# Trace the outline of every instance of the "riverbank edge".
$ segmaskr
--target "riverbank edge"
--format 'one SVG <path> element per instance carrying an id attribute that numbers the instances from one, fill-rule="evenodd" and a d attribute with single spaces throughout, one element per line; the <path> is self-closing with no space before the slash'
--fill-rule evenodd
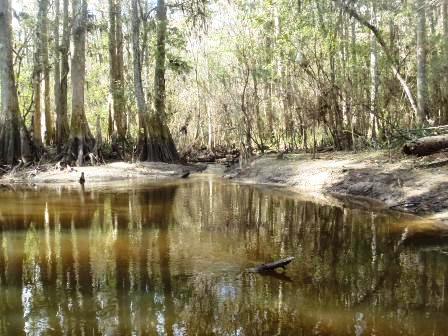
<path id="1" fill-rule="evenodd" d="M 435 219 L 448 224 L 448 168 L 444 166 L 439 167 L 435 162 L 440 161 L 440 157 L 425 158 L 425 161 L 400 157 L 391 159 L 387 152 L 376 151 L 359 153 L 340 152 L 320 154 L 314 159 L 310 154 L 266 155 L 256 157 L 247 165 L 242 168 L 236 167 L 226 169 L 219 165 L 187 165 L 144 162 L 133 163 L 117 162 L 98 166 L 61 168 L 51 164 L 17 170 L 4 175 L 0 179 L 0 184 L 4 189 L 13 184 L 32 185 L 73 185 L 79 183 L 80 174 L 84 172 L 86 179 L 86 185 L 105 184 L 120 181 L 150 181 L 179 179 L 188 170 L 193 176 L 205 174 L 230 179 L 235 182 L 254 185 L 264 185 L 283 189 L 302 195 L 308 199 L 334 203 L 334 199 L 360 207 L 380 210 L 391 209 L 413 214 L 429 219 Z"/>
<path id="2" fill-rule="evenodd" d="M 401 156 L 392 158 L 384 151 L 356 153 L 341 152 L 321 154 L 314 160 L 310 154 L 272 155 L 260 156 L 251 161 L 246 167 L 232 169 L 227 172 L 227 177 L 238 182 L 256 185 L 264 184 L 288 189 L 294 192 L 313 195 L 317 199 L 323 199 L 331 197 L 360 207 L 378 210 L 390 209 L 419 216 L 426 219 L 435 220 L 448 224 L 448 166 L 438 164 L 445 157 L 438 155 L 424 159 L 410 158 Z"/>
<path id="3" fill-rule="evenodd" d="M 73 185 L 78 184 L 82 173 L 84 173 L 86 185 L 92 185 L 117 182 L 122 181 L 148 181 L 167 180 L 181 178 L 187 171 L 193 174 L 205 170 L 207 166 L 201 165 L 190 165 L 172 164 L 157 162 L 142 162 L 132 163 L 119 161 L 96 166 L 74 167 L 58 167 L 53 164 L 47 164 L 14 170 L 4 175 L 0 179 L 0 185 L 6 186 L 15 184 L 32 185 L 62 185 L 60 184 Z"/>

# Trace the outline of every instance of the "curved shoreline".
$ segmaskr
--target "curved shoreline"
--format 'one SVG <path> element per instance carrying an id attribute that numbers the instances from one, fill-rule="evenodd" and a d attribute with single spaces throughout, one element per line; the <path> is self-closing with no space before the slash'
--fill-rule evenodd
<path id="1" fill-rule="evenodd" d="M 289 188 L 294 191 L 315 194 L 332 195 L 338 198 L 353 197 L 384 209 L 392 209 L 421 216 L 427 218 L 440 220 L 448 223 L 448 166 L 439 167 L 431 162 L 437 162 L 438 157 L 427 159 L 432 161 L 425 166 L 413 159 L 401 158 L 390 161 L 386 152 L 368 152 L 355 154 L 343 152 L 338 153 L 320 154 L 318 159 L 314 159 L 308 154 L 299 154 L 285 155 L 281 160 L 274 155 L 261 156 L 252 161 L 246 168 L 232 171 L 230 177 L 245 183 L 256 184 L 266 184 Z"/>
<path id="2" fill-rule="evenodd" d="M 188 165 L 142 162 L 136 163 L 116 162 L 100 166 L 57 168 L 51 164 L 23 169 L 3 176 L 0 180 L 0 184 L 77 184 L 81 173 L 85 173 L 87 183 L 105 183 L 130 180 L 147 181 L 159 181 L 180 178 L 186 170 L 196 173 L 201 172 L 234 180 L 241 183 L 273 186 L 287 189 L 321 199 L 331 197 L 338 199 L 350 198 L 378 209 L 393 209 L 448 223 L 448 166 L 439 166 L 432 163 L 423 166 L 415 159 L 397 158 L 391 162 L 386 152 L 375 152 L 354 153 L 343 152 L 319 154 L 318 159 L 313 159 L 310 154 L 297 154 L 285 155 L 280 160 L 276 154 L 256 157 L 244 169 L 234 168 L 225 170 L 221 165 Z M 437 161 L 437 156 L 428 160 Z"/>

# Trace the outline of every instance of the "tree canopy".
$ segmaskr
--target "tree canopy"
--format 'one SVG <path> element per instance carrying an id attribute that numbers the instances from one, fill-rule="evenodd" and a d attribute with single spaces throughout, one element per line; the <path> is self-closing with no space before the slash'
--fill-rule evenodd
<path id="1" fill-rule="evenodd" d="M 237 148 L 246 153 L 267 150 L 307 150 L 321 146 L 355 150 L 367 147 L 389 146 L 408 130 L 447 124 L 448 120 L 448 0 L 379 1 L 371 0 L 196 0 L 192 1 L 166 0 L 99 1 L 95 0 L 2 0 L 0 30 L 2 41 L 2 99 L 0 160 L 10 163 L 23 159 L 24 154 L 30 160 L 57 152 L 60 158 L 70 162 L 101 161 L 103 156 L 126 160 L 134 159 L 173 162 L 195 148 Z"/>

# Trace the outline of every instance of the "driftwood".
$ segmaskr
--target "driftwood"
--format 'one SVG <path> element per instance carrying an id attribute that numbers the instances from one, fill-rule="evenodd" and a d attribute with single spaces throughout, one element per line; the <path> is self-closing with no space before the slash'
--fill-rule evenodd
<path id="1" fill-rule="evenodd" d="M 442 150 L 448 148 L 448 135 L 441 135 L 435 136 L 425 137 L 409 142 L 403 146 L 403 153 L 408 155 L 425 156 L 433 154 Z"/>
<path id="2" fill-rule="evenodd" d="M 275 271 L 276 269 L 281 268 L 285 269 L 295 258 L 296 257 L 289 257 L 284 259 L 283 259 L 270 263 L 260 265 L 253 268 L 248 269 L 247 271 L 251 273 L 262 273 Z"/>

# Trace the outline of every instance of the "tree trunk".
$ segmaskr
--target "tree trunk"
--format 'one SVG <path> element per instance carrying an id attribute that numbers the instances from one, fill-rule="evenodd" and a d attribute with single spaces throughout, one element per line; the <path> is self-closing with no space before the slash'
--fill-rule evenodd
<path id="1" fill-rule="evenodd" d="M 201 94 L 199 76 L 198 70 L 199 62 L 199 56 L 198 54 L 195 58 L 195 73 L 196 95 L 196 102 L 195 125 L 196 127 L 194 139 L 195 143 L 199 138 L 201 133 Z M 201 140 L 201 146 L 202 144 L 202 138 Z"/>
<path id="2" fill-rule="evenodd" d="M 86 46 L 87 0 L 73 0 L 72 4 L 74 21 L 73 26 L 73 32 L 74 50 L 72 60 L 72 116 L 71 121 L 70 144 L 68 148 L 68 154 L 76 159 L 76 165 L 81 166 L 84 162 L 84 156 L 93 150 L 95 142 L 90 130 L 85 113 L 85 106 L 84 102 L 85 98 Z"/>
<path id="3" fill-rule="evenodd" d="M 370 64 L 371 83 L 370 94 L 370 106 L 369 129 L 369 139 L 376 140 L 378 131 L 377 130 L 378 126 L 376 121 L 378 117 L 378 104 L 379 82 L 378 52 L 377 43 L 376 39 L 373 33 L 371 33 L 371 41 Z M 375 0 L 372 3 L 372 24 L 375 25 L 377 24 L 377 17 Z"/>
<path id="4" fill-rule="evenodd" d="M 41 32 L 42 58 L 42 62 L 44 85 L 44 102 L 45 124 L 45 143 L 48 147 L 53 141 L 53 126 L 51 110 L 50 97 L 50 68 L 49 64 L 48 43 L 48 0 L 41 0 L 42 13 Z"/>
<path id="5" fill-rule="evenodd" d="M 166 47 L 167 21 L 167 15 L 165 3 L 165 0 L 157 0 L 157 35 L 156 58 L 155 70 L 154 85 L 155 90 L 154 93 L 154 105 L 156 114 L 165 119 L 166 98 L 165 75 L 166 51 Z"/>
<path id="6" fill-rule="evenodd" d="M 179 160 L 179 156 L 169 129 L 166 123 L 165 107 L 166 103 L 165 72 L 166 51 L 165 49 L 167 29 L 167 16 L 165 0 L 158 0 L 157 5 L 157 37 L 156 58 L 154 82 L 154 112 L 150 117 L 148 121 L 148 136 L 146 140 L 146 145 L 141 152 L 140 159 L 150 161 L 174 162 Z"/>
<path id="7" fill-rule="evenodd" d="M 244 124 L 244 130 L 245 140 L 241 144 L 243 148 L 243 152 L 247 153 L 248 157 L 252 152 L 252 123 L 247 106 L 247 100 L 246 98 L 250 75 L 250 71 L 249 66 L 245 64 L 246 67 L 244 77 L 244 82 L 243 89 L 241 95 L 241 106 L 240 106 L 242 114 L 242 121 Z"/>
<path id="8" fill-rule="evenodd" d="M 134 83 L 135 94 L 137 103 L 138 111 L 139 123 L 139 127 L 140 133 L 144 128 L 144 121 L 146 113 L 146 104 L 144 91 L 143 87 L 142 72 L 142 58 L 141 51 L 139 43 L 140 37 L 140 26 L 141 24 L 139 16 L 138 7 L 138 0 L 132 0 L 132 37 L 133 59 Z"/>
<path id="9" fill-rule="evenodd" d="M 101 124 L 101 120 L 100 115 L 97 115 L 96 126 L 96 141 L 94 149 L 94 154 L 96 157 L 98 161 L 102 160 L 102 139 Z"/>
<path id="10" fill-rule="evenodd" d="M 428 89 L 426 69 L 427 54 L 426 49 L 426 25 L 425 0 L 416 0 L 417 23 L 416 27 L 417 33 L 417 105 L 418 109 L 417 118 L 417 122 L 418 126 L 422 126 L 426 123 L 428 115 L 427 107 Z"/>
<path id="11" fill-rule="evenodd" d="M 59 27 L 60 19 L 59 21 L 60 9 L 60 0 L 55 0 L 54 4 L 55 8 L 55 18 L 53 30 L 54 40 L 54 97 L 55 101 L 56 123 L 56 142 L 58 149 L 58 153 L 60 150 L 59 133 L 58 129 L 60 124 L 60 109 L 61 89 L 60 85 L 61 81 L 60 66 L 60 55 L 59 51 L 61 46 L 60 47 L 59 31 Z"/>
<path id="12" fill-rule="evenodd" d="M 0 0 L 0 68 L 2 109 L 0 115 L 0 161 L 10 164 L 14 164 L 20 159 L 26 161 L 31 158 L 31 150 L 28 135 L 21 121 L 15 77 L 13 67 L 12 17 L 11 8 L 9 0 Z"/>
<path id="13" fill-rule="evenodd" d="M 43 146 L 42 135 L 42 124 L 41 101 L 41 93 L 42 71 L 42 29 L 44 12 L 43 9 L 43 3 L 42 0 L 39 4 L 38 16 L 36 29 L 35 34 L 36 37 L 35 44 L 33 71 L 34 108 L 34 112 L 32 120 L 33 134 L 33 138 L 34 144 L 40 152 Z"/>
<path id="14" fill-rule="evenodd" d="M 109 17 L 110 21 L 109 38 L 110 71 L 110 88 L 113 101 L 113 116 L 116 134 L 113 138 L 120 143 L 124 142 L 126 137 L 127 129 L 125 107 L 124 78 L 123 59 L 123 38 L 122 25 L 121 4 L 121 0 L 109 0 Z"/>
<path id="15" fill-rule="evenodd" d="M 58 152 L 61 152 L 64 145 L 68 140 L 70 135 L 68 116 L 68 107 L 67 103 L 68 89 L 68 82 L 69 66 L 68 55 L 70 47 L 69 13 L 69 0 L 63 0 L 63 28 L 62 43 L 59 48 L 61 55 L 61 75 L 59 83 L 55 82 L 55 86 L 59 86 L 59 99 L 56 95 L 57 102 L 56 105 L 56 116 L 57 120 L 56 137 Z M 56 16 L 58 17 L 58 11 Z"/>
<path id="16" fill-rule="evenodd" d="M 260 99 L 258 89 L 258 76 L 254 68 L 252 70 L 253 89 L 254 93 L 255 114 L 257 125 L 258 138 L 260 139 L 259 148 L 263 154 L 265 149 L 264 146 L 264 137 L 265 135 L 263 121 L 261 117 L 260 108 Z"/>
<path id="17" fill-rule="evenodd" d="M 132 0 L 132 38 L 133 62 L 134 88 L 138 111 L 138 121 L 139 125 L 138 138 L 138 148 L 139 152 L 144 152 L 147 147 L 148 134 L 147 115 L 147 108 L 143 86 L 142 73 L 142 57 L 139 43 L 140 39 L 140 25 L 141 25 L 138 8 L 138 0 Z"/>
<path id="18" fill-rule="evenodd" d="M 350 25 L 350 29 L 349 36 L 346 40 L 350 40 L 350 62 L 352 62 L 352 65 L 350 73 L 350 79 L 351 83 L 356 83 L 359 77 L 357 68 L 358 60 L 356 48 L 357 39 L 356 32 L 356 21 L 351 19 Z M 357 151 L 356 144 L 355 134 L 354 133 L 356 125 L 356 118 L 355 118 L 357 107 L 354 103 L 358 100 L 359 95 L 359 90 L 358 86 L 352 86 L 352 90 L 349 95 L 350 106 L 349 115 L 349 121 L 351 137 L 352 149 L 355 153 Z"/>
<path id="19" fill-rule="evenodd" d="M 448 58 L 448 0 L 442 0 L 442 12 L 441 10 L 443 29 L 443 48 L 442 57 L 446 60 L 442 69 L 443 71 L 442 99 L 441 116 L 441 124 L 448 124 L 448 65 L 446 61 Z"/>

